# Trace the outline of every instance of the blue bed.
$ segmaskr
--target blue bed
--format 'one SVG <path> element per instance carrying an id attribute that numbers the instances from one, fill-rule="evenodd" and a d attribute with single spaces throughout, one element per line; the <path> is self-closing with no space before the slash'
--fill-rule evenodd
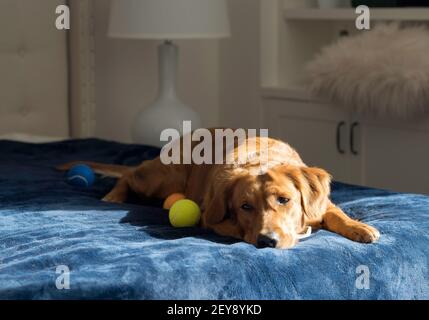
<path id="1" fill-rule="evenodd" d="M 119 205 L 103 203 L 99 200 L 114 184 L 114 179 L 99 177 L 91 189 L 77 189 L 67 184 L 62 173 L 55 171 L 52 166 L 67 161 L 79 159 L 132 165 L 156 156 L 158 149 L 91 139 L 37 145 L 0 140 L 0 299 L 429 299 L 428 257 L 429 253 L 429 196 L 404 194 L 334 183 L 332 199 L 352 216 L 377 227 L 383 235 L 378 243 L 369 245 L 356 243 L 324 230 L 317 232 L 290 250 L 258 249 L 248 244 L 219 236 L 199 228 L 175 229 L 169 226 L 166 212 L 160 209 L 158 201 L 139 203 L 131 197 L 130 204 Z M 58 266 L 67 266 L 70 271 L 70 289 L 57 290 L 56 283 L 61 273 L 56 273 Z"/>

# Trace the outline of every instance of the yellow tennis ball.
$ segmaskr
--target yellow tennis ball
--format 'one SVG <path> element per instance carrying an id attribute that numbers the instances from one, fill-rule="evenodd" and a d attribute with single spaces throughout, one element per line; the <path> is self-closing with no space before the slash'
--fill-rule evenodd
<path id="1" fill-rule="evenodd" d="M 199 206 L 194 202 L 185 198 L 184 200 L 180 200 L 174 203 L 174 204 L 170 209 L 169 214 L 169 218 L 171 225 L 178 228 L 183 227 L 192 227 L 197 225 L 200 219 L 201 214 Z"/>

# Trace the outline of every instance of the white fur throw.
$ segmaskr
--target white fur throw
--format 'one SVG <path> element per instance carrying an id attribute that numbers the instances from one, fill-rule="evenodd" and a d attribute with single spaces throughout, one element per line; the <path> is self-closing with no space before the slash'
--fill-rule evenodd
<path id="1" fill-rule="evenodd" d="M 424 27 L 414 27 L 402 28 L 397 24 L 390 24 L 386 25 L 380 25 L 371 31 L 362 33 L 356 36 L 343 38 L 336 43 L 325 48 L 307 67 L 307 74 L 312 92 L 334 102 L 338 105 L 362 113 L 369 113 L 374 116 L 387 116 L 404 119 L 420 116 L 425 113 L 429 113 L 429 30 Z"/>

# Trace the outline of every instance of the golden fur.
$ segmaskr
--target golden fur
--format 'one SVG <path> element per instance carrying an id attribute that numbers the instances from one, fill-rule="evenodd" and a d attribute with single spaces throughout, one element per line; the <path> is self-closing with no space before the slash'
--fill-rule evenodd
<path id="1" fill-rule="evenodd" d="M 306 166 L 294 149 L 285 143 L 274 139 L 256 137 L 256 144 L 267 143 L 269 148 L 268 165 L 265 171 L 259 173 L 260 164 L 256 161 L 240 165 L 223 164 L 219 165 L 196 164 L 164 165 L 159 158 L 147 161 L 136 167 L 128 167 L 87 162 L 96 172 L 120 178 L 115 187 L 103 200 L 111 202 L 125 202 L 130 190 L 145 197 L 165 198 L 174 193 L 184 193 L 186 197 L 198 203 L 202 211 L 201 226 L 212 230 L 221 235 L 235 237 L 260 247 L 290 248 L 298 242 L 298 235 L 304 232 L 309 225 L 314 229 L 323 228 L 337 233 L 354 241 L 369 243 L 377 240 L 380 235 L 375 228 L 350 218 L 329 200 L 331 176 L 323 169 Z M 59 169 L 66 170 L 73 166 L 76 162 L 61 165 Z M 236 157 L 239 145 L 231 153 L 224 156 Z"/>

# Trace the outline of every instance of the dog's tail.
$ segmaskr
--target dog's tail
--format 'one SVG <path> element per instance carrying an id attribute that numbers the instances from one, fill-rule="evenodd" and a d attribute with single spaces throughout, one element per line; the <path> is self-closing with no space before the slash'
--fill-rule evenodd
<path id="1" fill-rule="evenodd" d="M 88 161 L 75 161 L 71 162 L 57 166 L 56 169 L 62 171 L 66 171 L 70 169 L 74 166 L 79 164 L 83 164 L 87 165 L 93 169 L 96 173 L 104 175 L 110 177 L 121 178 L 125 174 L 131 171 L 133 167 L 118 165 L 106 164 Z"/>

